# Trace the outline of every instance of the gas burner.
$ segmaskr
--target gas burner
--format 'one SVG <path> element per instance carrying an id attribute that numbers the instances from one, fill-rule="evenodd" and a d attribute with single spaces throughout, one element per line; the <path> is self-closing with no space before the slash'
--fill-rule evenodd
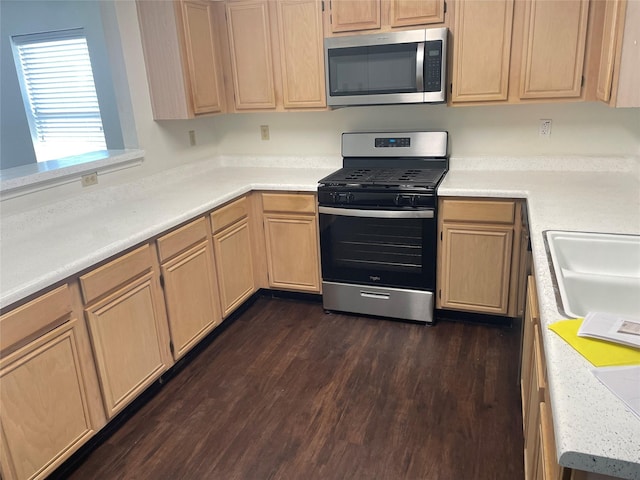
<path id="1" fill-rule="evenodd" d="M 403 168 L 369 168 L 371 169 L 349 168 L 345 167 L 320 181 L 325 184 L 363 188 L 375 186 L 395 187 L 402 188 L 410 187 L 419 188 L 428 188 L 435 187 L 445 172 L 444 168 L 405 169 Z"/>

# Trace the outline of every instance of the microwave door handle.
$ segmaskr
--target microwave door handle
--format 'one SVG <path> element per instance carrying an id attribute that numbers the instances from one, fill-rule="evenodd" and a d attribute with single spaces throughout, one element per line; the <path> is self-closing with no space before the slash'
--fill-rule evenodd
<path id="1" fill-rule="evenodd" d="M 416 57 L 416 88 L 418 92 L 424 92 L 424 59 L 425 45 L 424 41 L 417 44 Z"/>

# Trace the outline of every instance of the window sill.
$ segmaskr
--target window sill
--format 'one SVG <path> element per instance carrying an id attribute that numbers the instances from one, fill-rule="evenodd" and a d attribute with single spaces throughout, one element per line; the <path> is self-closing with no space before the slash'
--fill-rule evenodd
<path id="1" fill-rule="evenodd" d="M 91 173 L 106 173 L 142 164 L 145 150 L 133 149 L 125 150 L 104 150 L 57 160 L 25 165 L 8 169 L 0 170 L 0 200 L 12 198 L 28 194 L 33 192 L 76 181 L 83 175 Z"/>

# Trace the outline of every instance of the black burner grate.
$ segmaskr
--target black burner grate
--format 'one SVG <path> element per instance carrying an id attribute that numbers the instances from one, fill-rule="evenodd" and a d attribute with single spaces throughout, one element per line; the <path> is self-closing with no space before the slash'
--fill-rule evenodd
<path id="1" fill-rule="evenodd" d="M 445 171 L 442 169 L 419 169 L 375 168 L 371 169 L 363 168 L 343 168 L 322 180 L 322 183 L 338 185 L 356 185 L 360 186 L 373 185 L 398 186 L 423 187 L 430 187 L 435 186 Z"/>

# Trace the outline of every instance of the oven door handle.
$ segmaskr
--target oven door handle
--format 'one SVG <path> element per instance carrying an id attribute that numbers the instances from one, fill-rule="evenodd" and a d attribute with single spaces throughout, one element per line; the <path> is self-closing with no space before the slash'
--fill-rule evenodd
<path id="1" fill-rule="evenodd" d="M 419 219 L 435 218 L 435 212 L 433 209 L 417 210 L 377 210 L 355 209 L 319 206 L 319 214 L 324 214 L 340 216 L 360 217 L 371 218 L 386 218 Z"/>

